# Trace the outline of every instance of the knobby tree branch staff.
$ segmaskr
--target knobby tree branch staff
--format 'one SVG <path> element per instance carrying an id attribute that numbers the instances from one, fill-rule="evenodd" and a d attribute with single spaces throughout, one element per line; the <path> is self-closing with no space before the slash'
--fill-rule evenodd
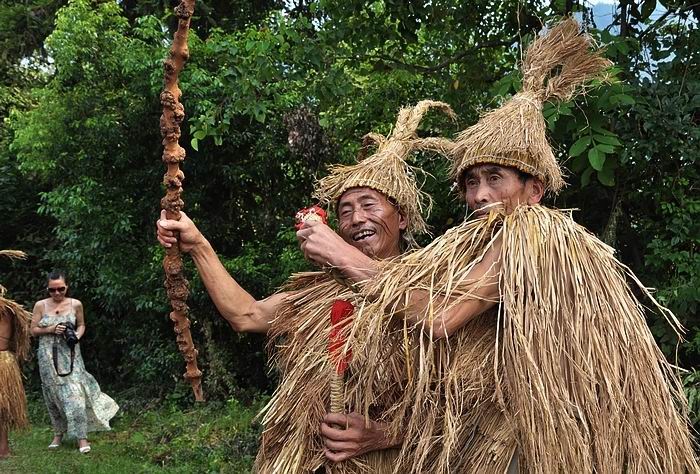
<path id="1" fill-rule="evenodd" d="M 412 443 L 404 443 L 393 472 L 581 472 L 700 472 L 686 416 L 686 402 L 678 374 L 657 347 L 635 293 L 643 294 L 677 331 L 682 330 L 672 313 L 659 305 L 628 268 L 615 259 L 614 250 L 573 221 L 570 213 L 539 205 L 543 193 L 557 193 L 565 182 L 546 137 L 541 105 L 548 100 L 569 100 L 591 79 L 605 80 L 608 62 L 595 52 L 575 21 L 567 18 L 529 46 L 523 65 L 523 91 L 458 135 L 452 154 L 452 176 L 476 218 L 448 231 L 427 247 L 385 264 L 377 263 L 377 276 L 363 287 L 367 303 L 356 311 L 354 326 L 366 329 L 347 338 L 359 368 L 352 374 L 370 384 L 381 366 L 369 363 L 384 351 L 398 325 L 408 334 L 398 351 L 408 353 L 418 347 L 420 366 L 402 377 L 408 381 L 388 433 L 403 433 Z"/>
<path id="2" fill-rule="evenodd" d="M 5 297 L 6 289 L 0 284 L 0 460 L 10 456 L 9 439 L 9 432 L 13 430 L 20 430 L 29 426 L 26 401 L 21 372 L 18 362 L 28 359 L 30 350 L 29 329 L 31 314 L 14 301 Z M 23 252 L 6 250 L 1 250 L 0 256 L 21 259 L 26 257 Z"/>
<path id="3" fill-rule="evenodd" d="M 332 364 L 328 354 L 331 309 L 335 301 L 356 301 L 354 284 L 368 277 L 364 269 L 372 268 L 376 260 L 396 257 L 414 243 L 413 235 L 426 229 L 422 214 L 425 196 L 419 189 L 413 171 L 404 159 L 416 150 L 445 151 L 446 141 L 437 139 L 421 139 L 415 134 L 421 118 L 433 106 L 453 115 L 447 104 L 424 100 L 414 107 L 401 110 L 392 134 L 388 137 L 370 133 L 366 138 L 367 145 L 374 143 L 377 148 L 374 154 L 350 166 L 337 166 L 316 186 L 316 197 L 334 207 L 338 215 L 338 235 L 325 225 L 323 235 L 306 236 L 308 227 L 297 232 L 302 246 L 310 252 L 319 244 L 331 240 L 343 247 L 343 265 L 331 270 L 294 275 L 281 291 L 265 299 L 257 300 L 231 277 L 221 263 L 211 245 L 183 212 L 180 221 L 168 220 L 162 215 L 157 224 L 159 240 L 163 246 L 179 245 L 180 249 L 191 254 L 208 292 L 221 314 L 235 331 L 267 333 L 273 359 L 281 373 L 281 382 L 263 414 L 264 429 L 256 464 L 258 472 L 312 472 L 322 467 L 328 472 L 361 472 L 368 464 L 380 472 L 392 465 L 397 450 L 386 449 L 400 443 L 401 436 L 387 437 L 383 425 L 372 420 L 370 415 L 383 412 L 390 406 L 394 392 L 389 392 L 376 400 L 370 413 L 362 414 L 353 412 L 361 392 L 360 386 L 346 386 L 343 395 L 348 414 L 329 414 Z M 397 370 L 392 364 L 404 363 L 402 358 L 386 361 L 387 370 Z M 350 362 L 349 371 L 354 371 L 354 362 Z"/>

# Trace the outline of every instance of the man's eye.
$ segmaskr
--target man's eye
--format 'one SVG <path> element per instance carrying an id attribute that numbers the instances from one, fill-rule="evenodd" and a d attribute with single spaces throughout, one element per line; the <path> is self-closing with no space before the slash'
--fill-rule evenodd
<path id="1" fill-rule="evenodd" d="M 491 175 L 489 178 L 490 181 L 493 182 L 494 182 L 500 179 L 500 176 L 498 175 Z"/>
<path id="2" fill-rule="evenodd" d="M 475 180 L 467 180 L 466 185 L 466 186 L 471 187 L 473 187 L 477 185 L 477 181 Z"/>

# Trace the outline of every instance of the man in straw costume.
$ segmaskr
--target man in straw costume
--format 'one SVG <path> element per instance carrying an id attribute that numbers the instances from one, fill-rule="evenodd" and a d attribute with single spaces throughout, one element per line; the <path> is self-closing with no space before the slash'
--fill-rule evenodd
<path id="1" fill-rule="evenodd" d="M 550 100 L 570 100 L 590 79 L 604 79 L 609 63 L 594 51 L 574 20 L 566 18 L 528 48 L 523 65 L 523 91 L 458 135 L 452 154 L 452 175 L 477 218 L 448 231 L 429 246 L 383 265 L 363 290 L 369 298 L 355 318 L 348 340 L 360 369 L 352 375 L 372 385 L 372 361 L 396 331 L 407 333 L 405 347 L 420 347 L 420 365 L 408 379 L 400 407 L 410 407 L 408 421 L 399 417 L 389 421 L 389 434 L 401 432 L 416 445 L 413 449 L 405 442 L 394 472 L 502 472 L 509 463 L 512 471 L 545 473 L 700 472 L 688 427 L 685 399 L 679 378 L 656 345 L 634 291 L 642 293 L 678 332 L 682 329 L 672 313 L 659 305 L 628 268 L 615 259 L 614 250 L 574 222 L 570 214 L 538 204 L 545 192 L 557 193 L 565 182 L 546 138 L 541 104 Z M 435 440 L 436 427 L 441 424 L 441 438 Z M 486 444 L 493 439 L 491 455 Z M 368 390 L 365 403 L 374 395 Z"/>
<path id="2" fill-rule="evenodd" d="M 29 337 L 29 325 L 32 317 L 22 306 L 9 299 L 5 298 L 6 289 L 0 284 L 0 459 L 10 456 L 9 441 L 9 431 L 26 428 L 28 424 L 25 393 L 22 380 L 22 376 L 18 363 L 18 359 L 27 360 L 30 346 Z M 20 251 L 0 251 L 0 256 L 6 256 L 12 258 L 25 258 L 25 254 Z"/>
<path id="3" fill-rule="evenodd" d="M 217 308 L 236 331 L 267 332 L 273 359 L 281 373 L 281 383 L 263 413 L 264 430 L 256 463 L 257 472 L 293 473 L 312 472 L 321 468 L 328 472 L 387 471 L 397 451 L 387 449 L 399 443 L 400 436 L 387 437 L 381 425 L 355 413 L 344 414 L 346 407 L 352 412 L 354 387 L 336 387 L 335 413 L 328 413 L 331 400 L 331 380 L 335 362 L 329 354 L 329 336 L 333 331 L 329 316 L 337 301 L 355 301 L 353 283 L 365 277 L 361 270 L 377 259 L 396 257 L 414 243 L 413 234 L 425 231 L 423 196 L 405 158 L 416 150 L 440 150 L 444 140 L 417 137 L 416 130 L 424 114 L 434 106 L 453 116 L 451 109 L 445 103 L 422 101 L 414 107 L 401 110 L 394 129 L 388 138 L 373 133 L 365 136 L 365 145 L 375 143 L 377 152 L 354 165 L 333 167 L 329 176 L 318 182 L 315 196 L 323 202 L 333 204 L 338 212 L 339 235 L 329 230 L 322 239 L 335 239 L 344 245 L 344 266 L 333 270 L 295 274 L 281 291 L 263 300 L 257 301 L 231 278 L 219 261 L 210 245 L 184 213 L 180 221 L 159 220 L 158 237 L 164 246 L 177 243 L 172 231 L 179 231 L 181 249 L 191 254 Z M 383 411 L 388 405 L 385 395 L 377 397 L 372 403 L 374 411 Z M 307 241 L 303 227 L 298 234 L 303 246 L 313 245 L 319 234 Z M 404 372 L 387 359 L 382 370 Z M 353 362 L 348 359 L 349 371 L 353 370 Z M 402 364 L 404 358 L 394 357 Z"/>

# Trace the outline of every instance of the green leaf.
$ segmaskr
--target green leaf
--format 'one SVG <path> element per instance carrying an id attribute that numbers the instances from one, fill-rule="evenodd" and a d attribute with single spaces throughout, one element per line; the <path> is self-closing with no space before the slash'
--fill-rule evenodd
<path id="1" fill-rule="evenodd" d="M 602 170 L 604 164 L 606 159 L 606 156 L 595 148 L 591 148 L 588 153 L 588 158 L 592 168 L 598 171 Z"/>
<path id="2" fill-rule="evenodd" d="M 611 187 L 615 185 L 614 170 L 608 167 L 604 167 L 603 169 L 597 172 L 598 181 L 603 185 Z"/>
<path id="3" fill-rule="evenodd" d="M 642 19 L 646 19 L 649 18 L 656 8 L 656 4 L 657 4 L 656 0 L 644 0 L 641 10 L 641 15 Z"/>
<path id="4" fill-rule="evenodd" d="M 198 140 L 200 140 L 204 139 L 207 135 L 206 131 L 201 129 L 196 131 L 195 132 L 193 135 L 194 138 Z"/>
<path id="5" fill-rule="evenodd" d="M 617 50 L 621 53 L 619 54 L 625 55 L 629 54 L 629 48 L 627 44 L 624 40 L 623 40 L 616 43 Z"/>
<path id="6" fill-rule="evenodd" d="M 200 141 L 196 138 L 192 138 L 190 143 L 192 148 L 196 151 L 198 151 L 198 141 Z"/>
<path id="7" fill-rule="evenodd" d="M 582 188 L 586 186 L 590 183 L 590 178 L 594 170 L 592 170 L 594 169 L 589 167 L 584 172 L 581 177 L 581 186 Z"/>
<path id="8" fill-rule="evenodd" d="M 571 147 L 569 153 L 570 157 L 574 157 L 578 156 L 584 152 L 591 142 L 591 138 L 589 134 L 578 139 Z"/>
<path id="9" fill-rule="evenodd" d="M 587 156 L 581 154 L 573 159 L 571 163 L 571 170 L 576 173 L 580 173 L 589 167 Z"/>
<path id="10" fill-rule="evenodd" d="M 617 103 L 625 105 L 635 105 L 636 101 L 633 97 L 626 94 L 618 94 L 611 96 L 610 101 L 610 102 L 614 104 Z"/>
<path id="11" fill-rule="evenodd" d="M 614 148 L 610 145 L 604 144 L 596 144 L 595 147 L 600 153 L 607 154 L 611 154 L 615 152 Z"/>
<path id="12" fill-rule="evenodd" d="M 560 115 L 564 115 L 573 116 L 573 114 L 572 110 L 569 106 L 565 105 L 561 105 L 558 109 L 559 116 Z"/>
<path id="13" fill-rule="evenodd" d="M 596 142 L 614 146 L 622 146 L 622 144 L 617 137 L 608 135 L 595 135 L 593 138 Z"/>

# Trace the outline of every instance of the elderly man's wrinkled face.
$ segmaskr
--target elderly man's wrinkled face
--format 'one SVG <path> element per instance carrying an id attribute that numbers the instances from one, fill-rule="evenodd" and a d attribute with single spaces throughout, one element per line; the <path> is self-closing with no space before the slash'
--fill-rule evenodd
<path id="1" fill-rule="evenodd" d="M 540 180 L 530 177 L 523 181 L 518 172 L 514 168 L 488 164 L 469 168 L 464 174 L 464 181 L 465 199 L 470 209 L 477 213 L 482 213 L 493 204 L 500 203 L 505 207 L 505 211 L 509 213 L 520 204 L 538 204 L 544 194 L 544 188 Z"/>
<path id="2" fill-rule="evenodd" d="M 407 223 L 406 219 L 392 203 L 381 193 L 370 188 L 362 187 L 350 189 L 343 194 L 338 202 L 339 233 L 344 240 L 360 250 L 366 255 L 375 258 L 389 258 L 400 254 L 400 244 L 401 232 L 406 229 Z"/>

